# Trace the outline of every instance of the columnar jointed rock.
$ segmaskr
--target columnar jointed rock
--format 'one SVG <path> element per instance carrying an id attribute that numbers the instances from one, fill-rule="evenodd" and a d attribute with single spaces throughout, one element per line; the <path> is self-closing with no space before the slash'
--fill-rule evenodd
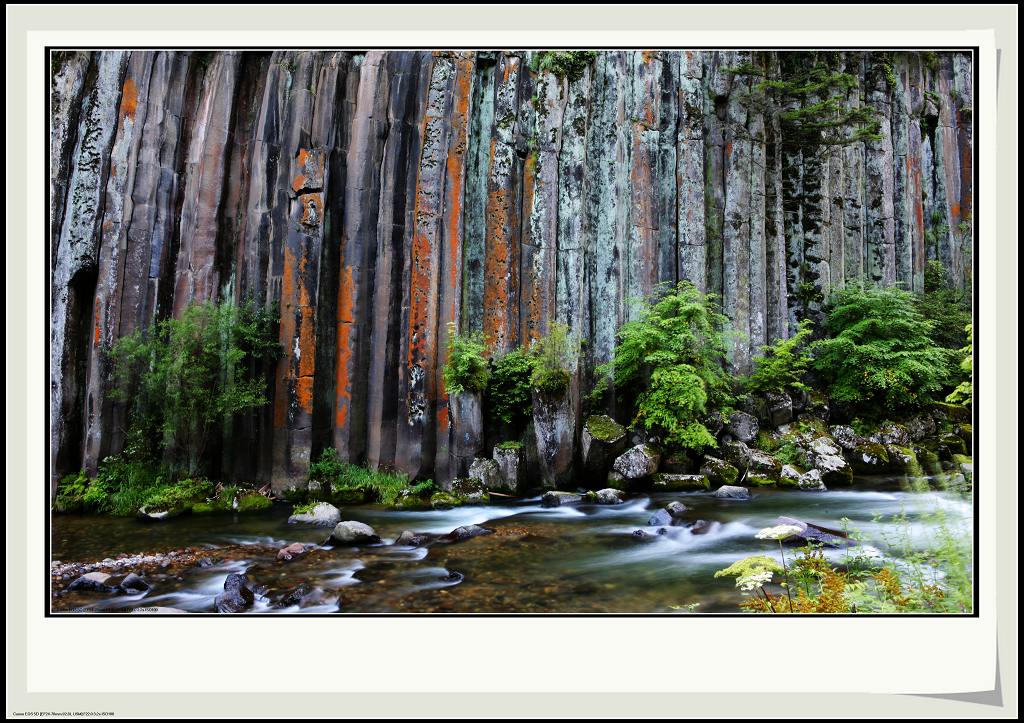
<path id="1" fill-rule="evenodd" d="M 493 458 L 497 465 L 501 480 L 501 488 L 510 493 L 515 493 L 525 481 L 525 457 L 523 445 L 518 443 L 506 444 L 495 446 L 493 450 Z"/>
<path id="2" fill-rule="evenodd" d="M 632 480 L 641 479 L 652 475 L 657 471 L 660 458 L 660 451 L 649 444 L 638 444 L 615 459 L 613 466 L 615 471 L 622 475 L 626 479 Z"/>
<path id="3" fill-rule="evenodd" d="M 533 394 L 533 426 L 542 485 L 552 489 L 572 480 L 575 445 L 576 419 L 576 401 L 570 389 L 555 399 L 534 389 Z"/>
<path id="4" fill-rule="evenodd" d="M 483 449 L 483 423 L 481 397 L 478 393 L 463 392 L 449 396 L 449 407 L 451 411 L 451 428 L 452 442 L 451 447 L 458 469 L 454 471 L 454 476 L 459 476 L 467 473 L 472 462 Z"/>
<path id="5" fill-rule="evenodd" d="M 853 139 L 854 128 L 835 129 L 849 142 L 840 147 L 796 139 L 790 115 L 826 98 L 787 99 L 739 68 L 753 68 L 771 82 L 795 59 L 772 51 L 602 51 L 566 76 L 542 51 L 279 51 L 270 52 L 102 51 L 55 54 L 51 78 L 51 483 L 122 449 L 125 410 L 110 397 L 106 350 L 119 339 L 196 301 L 254 298 L 277 308 L 282 359 L 268 370 L 270 409 L 240 415 L 223 440 L 224 477 L 302 486 L 312 449 L 331 443 L 343 459 L 444 482 L 464 473 L 484 448 L 479 412 L 446 395 L 443 376 L 449 320 L 463 333 L 486 332 L 501 352 L 535 339 L 560 320 L 589 342 L 573 378 L 591 382 L 595 365 L 609 361 L 619 326 L 634 316 L 628 300 L 684 278 L 721 296 L 732 329 L 744 336 L 733 343 L 729 361 L 745 373 L 759 345 L 793 333 L 799 315 L 816 316 L 832 290 L 860 275 L 921 290 L 926 260 L 941 259 L 957 287 L 969 289 L 972 194 L 973 92 L 970 53 L 839 53 L 827 61 L 858 82 L 835 101 L 845 110 L 872 108 L 880 123 L 880 140 Z M 537 444 L 548 486 L 569 480 L 575 458 L 599 480 L 604 474 L 576 431 L 582 391 L 573 386 L 563 408 L 542 412 Z M 783 422 L 787 406 L 767 400 L 766 423 Z"/>
<path id="6" fill-rule="evenodd" d="M 470 466 L 469 473 L 469 478 L 477 482 L 486 489 L 491 490 L 503 489 L 506 486 L 498 464 L 494 459 L 476 458 Z"/>

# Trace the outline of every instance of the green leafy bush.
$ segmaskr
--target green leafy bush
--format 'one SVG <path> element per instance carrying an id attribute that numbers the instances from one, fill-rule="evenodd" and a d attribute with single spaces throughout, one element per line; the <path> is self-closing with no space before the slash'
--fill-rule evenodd
<path id="1" fill-rule="evenodd" d="M 374 500 L 385 505 L 393 505 L 404 489 L 409 488 L 409 478 L 403 474 L 372 470 L 341 460 L 334 448 L 326 448 L 315 462 L 310 465 L 309 480 L 330 485 L 332 493 L 337 494 L 345 490 L 361 489 L 369 492 Z"/>
<path id="2" fill-rule="evenodd" d="M 226 301 L 219 303 L 208 302 L 187 307 L 178 318 L 167 319 L 120 339 L 110 351 L 113 385 L 112 396 L 129 404 L 130 438 L 155 441 L 162 458 L 169 460 L 170 473 L 191 477 L 200 475 L 205 470 L 208 442 L 220 434 L 234 414 L 266 405 L 266 381 L 260 366 L 273 362 L 281 353 L 274 332 L 274 314 L 250 302 L 240 305 Z"/>
<path id="3" fill-rule="evenodd" d="M 529 419 L 532 413 L 531 390 L 531 379 L 534 368 L 534 360 L 528 351 L 520 348 L 509 352 L 492 361 L 485 397 L 485 407 L 490 424 L 505 424 L 520 427 Z"/>
<path id="4" fill-rule="evenodd" d="M 811 339 L 813 332 L 813 323 L 809 320 L 805 320 L 800 323 L 797 333 L 788 339 L 781 340 L 772 345 L 762 346 L 763 355 L 757 358 L 755 370 L 746 381 L 745 385 L 748 390 L 755 393 L 799 391 L 809 391 L 810 387 L 802 381 L 813 361 L 811 350 Z"/>
<path id="5" fill-rule="evenodd" d="M 969 343 L 965 328 L 971 322 L 971 314 L 967 297 L 963 291 L 954 287 L 945 268 L 939 261 L 933 260 L 927 263 L 924 274 L 924 293 L 917 296 L 917 307 L 923 317 L 933 325 L 930 336 L 937 346 L 949 349 L 960 349 Z"/>
<path id="6" fill-rule="evenodd" d="M 144 504 L 150 508 L 158 510 L 181 510 L 190 508 L 195 502 L 203 501 L 214 496 L 215 492 L 213 483 L 205 479 L 186 479 L 172 485 L 167 485 L 159 487 L 148 496 Z"/>
<path id="7" fill-rule="evenodd" d="M 563 394 L 571 381 L 571 375 L 577 364 L 582 343 L 581 339 L 570 332 L 568 326 L 559 322 L 555 322 L 550 325 L 548 334 L 536 341 L 531 349 L 534 358 L 531 385 L 544 396 L 554 398 Z"/>
<path id="8" fill-rule="evenodd" d="M 134 516 L 150 497 L 165 486 L 164 479 L 156 466 L 146 461 L 115 455 L 106 458 L 100 463 L 97 476 L 90 484 L 82 498 L 84 509 L 95 512 L 117 516 Z"/>
<path id="9" fill-rule="evenodd" d="M 732 402 L 730 380 L 723 367 L 726 351 L 723 330 L 726 320 L 715 305 L 714 298 L 703 294 L 687 281 L 682 281 L 676 287 L 660 287 L 650 302 L 640 304 L 637 317 L 620 328 L 613 359 L 596 370 L 600 380 L 591 396 L 603 395 L 608 382 L 613 381 L 619 395 L 636 394 L 636 415 L 632 423 L 663 434 L 667 443 L 685 449 L 701 450 L 715 445 L 715 440 L 702 422 L 709 406 L 724 407 Z"/>
<path id="10" fill-rule="evenodd" d="M 972 379 L 973 365 L 972 361 L 973 345 L 973 324 L 968 324 L 965 329 L 967 336 L 967 345 L 960 349 L 961 356 L 960 369 L 965 378 L 946 398 L 945 401 L 955 404 L 971 405 L 973 398 L 973 384 Z"/>
<path id="11" fill-rule="evenodd" d="M 934 325 L 922 316 L 911 293 L 895 287 L 886 288 L 849 286 L 834 293 L 829 306 L 827 323 L 830 337 L 815 343 L 815 367 L 830 384 L 832 397 L 856 409 L 877 414 L 881 411 L 898 412 L 909 411 L 931 402 L 949 381 L 950 351 L 937 346 L 931 338 Z"/>
<path id="12" fill-rule="evenodd" d="M 463 392 L 482 392 L 487 387 L 489 370 L 484 341 L 481 334 L 460 335 L 456 330 L 454 322 L 448 324 L 449 333 L 448 358 L 442 370 L 447 394 L 455 394 Z"/>
<path id="13" fill-rule="evenodd" d="M 78 473 L 65 476 L 59 482 L 54 507 L 58 512 L 74 512 L 81 511 L 84 507 L 83 499 L 89 487 L 90 480 L 83 470 Z"/>

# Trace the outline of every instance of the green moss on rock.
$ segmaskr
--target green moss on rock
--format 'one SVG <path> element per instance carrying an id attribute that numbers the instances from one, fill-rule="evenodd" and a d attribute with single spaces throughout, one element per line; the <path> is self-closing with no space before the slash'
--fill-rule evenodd
<path id="1" fill-rule="evenodd" d="M 620 425 L 607 415 L 591 415 L 586 422 L 586 428 L 590 435 L 595 439 L 607 442 L 615 441 L 625 436 L 626 431 L 624 426 Z"/>

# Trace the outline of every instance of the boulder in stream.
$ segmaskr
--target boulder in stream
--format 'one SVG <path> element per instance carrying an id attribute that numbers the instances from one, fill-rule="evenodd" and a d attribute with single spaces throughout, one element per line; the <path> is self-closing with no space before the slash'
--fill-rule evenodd
<path id="1" fill-rule="evenodd" d="M 349 520 L 338 522 L 326 544 L 337 545 L 348 545 L 371 544 L 380 543 L 380 538 L 372 527 L 361 522 Z"/>
<path id="2" fill-rule="evenodd" d="M 238 613 L 248 609 L 254 604 L 255 594 L 247 587 L 248 579 L 245 574 L 233 573 L 227 576 L 224 585 L 224 591 L 217 596 L 214 603 L 218 613 Z"/>
<path id="3" fill-rule="evenodd" d="M 288 519 L 288 524 L 305 524 L 317 526 L 332 527 L 341 521 L 341 513 L 339 509 L 333 505 L 327 502 L 319 502 L 313 508 L 308 511 L 291 515 Z"/>
<path id="4" fill-rule="evenodd" d="M 541 503 L 542 507 L 557 507 L 562 505 L 577 504 L 583 501 L 583 496 L 577 493 L 562 491 L 549 491 L 542 496 Z"/>
<path id="5" fill-rule="evenodd" d="M 714 496 L 717 498 L 741 500 L 748 500 L 750 496 L 748 489 L 744 487 L 729 485 L 723 485 L 714 492 Z"/>
<path id="6" fill-rule="evenodd" d="M 118 591 L 117 585 L 112 580 L 112 575 L 98 571 L 93 571 L 85 574 L 77 578 L 69 585 L 68 590 L 84 590 L 97 592 L 110 593 Z"/>

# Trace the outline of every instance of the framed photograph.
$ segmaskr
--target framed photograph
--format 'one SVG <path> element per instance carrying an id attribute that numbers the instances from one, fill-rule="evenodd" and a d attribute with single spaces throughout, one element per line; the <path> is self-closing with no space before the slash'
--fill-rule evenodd
<path id="1" fill-rule="evenodd" d="M 1003 38 L 1016 7 L 960 8 L 980 19 L 967 30 L 897 5 L 862 31 L 868 8 L 666 7 L 545 7 L 542 20 L 519 29 L 496 8 L 386 5 L 312 7 L 301 22 L 285 7 L 170 6 L 128 20 L 109 9 L 13 7 L 20 75 L 8 64 L 8 207 L 28 244 L 7 246 L 14 307 L 29 310 L 7 334 L 24 372 L 8 389 L 8 466 L 8 548 L 27 552 L 8 576 L 8 605 L 9 715 L 303 715 L 635 716 L 637 704 L 657 715 L 749 716 L 790 699 L 808 716 L 877 715 L 1015 715 L 1015 628 L 1015 533 L 1016 243 L 998 217 L 1016 194 L 1015 117 L 998 118 L 1016 103 L 1016 36 Z M 24 137 L 25 186 L 11 188 L 13 122 Z"/>

